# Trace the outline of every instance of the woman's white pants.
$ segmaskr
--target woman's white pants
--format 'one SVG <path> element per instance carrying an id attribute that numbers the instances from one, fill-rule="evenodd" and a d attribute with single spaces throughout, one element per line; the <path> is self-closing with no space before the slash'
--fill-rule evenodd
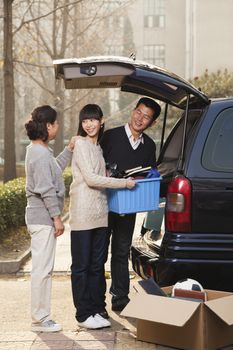
<path id="1" fill-rule="evenodd" d="M 46 225 L 28 225 L 27 227 L 29 232 L 31 235 L 31 253 L 32 259 L 31 282 L 31 312 L 32 322 L 35 323 L 45 321 L 50 319 L 51 296 L 52 278 L 52 274 L 54 266 L 56 243 L 56 239 L 54 235 L 54 227 Z"/>

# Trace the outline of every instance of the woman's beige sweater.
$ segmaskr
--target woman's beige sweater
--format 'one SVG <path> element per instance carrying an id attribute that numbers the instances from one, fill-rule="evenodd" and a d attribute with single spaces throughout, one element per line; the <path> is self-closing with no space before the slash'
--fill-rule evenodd
<path id="1" fill-rule="evenodd" d="M 105 188 L 125 188 L 127 180 L 106 177 L 106 168 L 104 159 L 102 155 L 102 150 L 100 146 L 94 144 L 87 138 L 83 137 L 79 137 L 74 147 L 72 162 L 72 167 L 73 181 L 70 188 L 70 226 L 71 230 L 86 230 L 101 227 L 108 227 L 108 214 L 107 197 Z"/>

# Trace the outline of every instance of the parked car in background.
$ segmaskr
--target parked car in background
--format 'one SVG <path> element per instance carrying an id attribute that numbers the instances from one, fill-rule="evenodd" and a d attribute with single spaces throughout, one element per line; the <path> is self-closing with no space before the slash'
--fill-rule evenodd
<path id="1" fill-rule="evenodd" d="M 119 57 L 94 57 L 81 59 L 67 59 L 54 61 L 56 78 L 62 78 L 67 89 L 105 88 L 110 87 L 137 94 L 151 97 L 164 104 L 163 125 L 161 136 L 158 159 L 158 169 L 162 177 L 160 194 L 161 200 L 159 211 L 153 212 L 157 229 L 147 229 L 143 230 L 144 235 L 133 243 L 132 250 L 132 261 L 134 270 L 143 278 L 153 276 L 156 282 L 161 286 L 171 285 L 183 278 L 193 278 L 200 282 L 204 288 L 233 291 L 233 281 L 231 277 L 233 269 L 233 120 L 233 98 L 223 99 L 210 99 L 200 91 L 181 78 L 163 69 L 141 62 Z M 170 130 L 169 116 L 175 108 L 181 112 L 178 121 Z M 160 230 L 164 212 L 163 230 Z"/>

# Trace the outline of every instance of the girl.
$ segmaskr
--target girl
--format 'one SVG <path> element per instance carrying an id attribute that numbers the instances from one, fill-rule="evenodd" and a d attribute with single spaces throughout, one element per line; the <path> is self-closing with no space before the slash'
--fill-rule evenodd
<path id="1" fill-rule="evenodd" d="M 73 299 L 76 310 L 76 318 L 80 326 L 87 328 L 96 329 L 111 326 L 110 321 L 100 315 L 105 311 L 105 296 L 106 284 L 104 276 L 104 265 L 106 258 L 108 246 L 108 215 L 107 198 L 105 188 L 127 188 L 131 189 L 135 186 L 135 182 L 130 179 L 117 179 L 106 177 L 106 167 L 102 154 L 102 150 L 98 142 L 103 132 L 104 126 L 102 118 L 103 114 L 101 108 L 95 104 L 88 104 L 80 111 L 78 135 L 80 135 L 75 145 L 72 161 L 72 165 L 73 181 L 71 185 L 70 196 L 70 216 L 71 238 L 71 251 L 72 257 L 71 276 Z"/>

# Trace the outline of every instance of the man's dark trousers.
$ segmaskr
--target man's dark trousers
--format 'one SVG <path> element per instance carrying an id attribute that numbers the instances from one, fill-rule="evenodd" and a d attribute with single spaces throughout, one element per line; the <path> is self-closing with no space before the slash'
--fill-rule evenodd
<path id="1" fill-rule="evenodd" d="M 109 226 L 111 235 L 111 274 L 112 282 L 110 292 L 112 295 L 112 305 L 120 304 L 125 305 L 127 304 L 129 300 L 128 296 L 129 292 L 129 255 L 134 229 L 136 214 L 131 214 L 121 215 L 111 212 L 109 214 Z"/>

